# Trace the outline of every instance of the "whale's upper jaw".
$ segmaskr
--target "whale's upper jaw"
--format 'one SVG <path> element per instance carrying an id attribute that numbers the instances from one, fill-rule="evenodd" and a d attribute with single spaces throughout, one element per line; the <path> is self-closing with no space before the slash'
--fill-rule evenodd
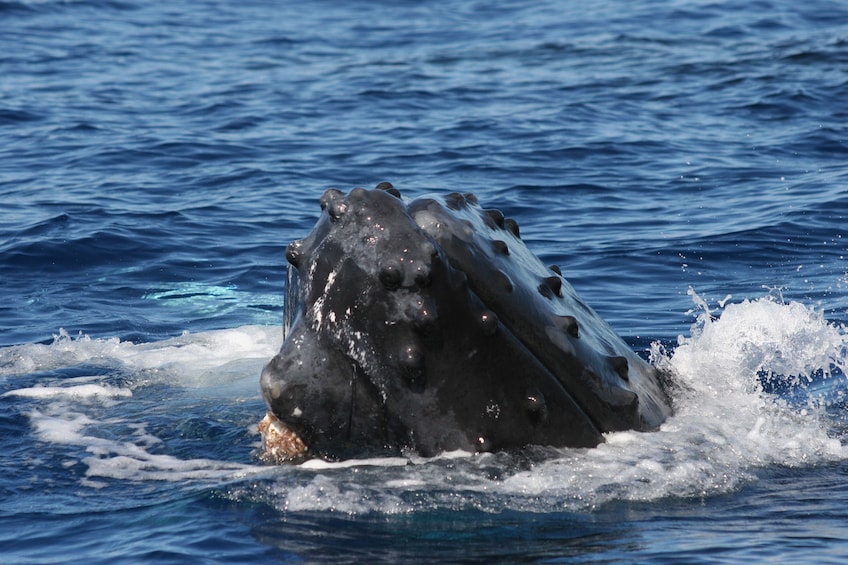
<path id="1" fill-rule="evenodd" d="M 392 185 L 383 182 L 376 190 L 354 189 L 347 195 L 331 188 L 321 198 L 322 215 L 310 235 L 289 245 L 286 255 L 300 282 L 283 348 L 263 370 L 261 385 L 270 412 L 314 454 L 335 459 L 410 448 L 425 455 L 451 450 L 481 451 L 512 448 L 532 444 L 587 447 L 603 442 L 603 432 L 624 429 L 653 429 L 671 412 L 655 369 L 638 357 L 591 308 L 585 305 L 559 273 L 544 266 L 521 241 L 517 224 L 495 210 L 483 210 L 471 194 L 417 199 L 406 205 Z"/>

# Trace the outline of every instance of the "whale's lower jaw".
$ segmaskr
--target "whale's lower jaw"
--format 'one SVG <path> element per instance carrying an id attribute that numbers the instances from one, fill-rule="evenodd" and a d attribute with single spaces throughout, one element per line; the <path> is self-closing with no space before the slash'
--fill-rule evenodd
<path id="1" fill-rule="evenodd" d="M 263 434 L 268 445 L 282 445 L 273 460 L 295 460 L 312 455 L 341 458 L 409 449 L 427 456 L 448 450 L 489 451 L 535 445 L 591 447 L 603 441 L 603 433 L 623 429 L 652 430 L 672 412 L 657 370 L 644 361 L 580 298 L 556 267 L 546 268 L 522 242 L 517 224 L 496 210 L 482 209 L 473 195 L 450 194 L 443 198 L 421 198 L 405 204 L 391 184 L 383 183 L 373 190 L 354 189 L 347 195 L 331 188 L 321 197 L 322 215 L 310 235 L 287 246 L 287 258 L 298 280 L 287 304 L 287 335 L 281 350 L 263 370 L 261 384 L 270 417 Z M 281 429 L 281 441 L 267 440 Z"/>

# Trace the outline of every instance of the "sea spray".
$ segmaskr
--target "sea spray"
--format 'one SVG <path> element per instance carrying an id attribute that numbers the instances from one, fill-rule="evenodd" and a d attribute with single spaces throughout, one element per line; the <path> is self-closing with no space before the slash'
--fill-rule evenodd
<path id="1" fill-rule="evenodd" d="M 187 440 L 167 430 L 184 424 L 183 411 L 197 421 L 201 410 L 218 411 L 208 417 L 246 423 L 236 432 L 259 444 L 251 425 L 263 409 L 255 382 L 262 363 L 279 347 L 279 328 L 250 326 L 181 336 L 160 342 L 141 344 L 60 334 L 52 344 L 19 346 L 0 350 L 6 378 L 17 379 L 16 370 L 35 367 L 56 372 L 56 378 L 43 378 L 7 391 L 5 398 L 17 397 L 39 443 L 63 453 L 68 465 L 82 464 L 85 470 L 78 480 L 83 488 L 102 488 L 117 481 L 232 482 L 228 497 L 263 501 L 282 510 L 331 510 L 347 514 L 378 513 L 396 514 L 436 509 L 478 509 L 495 512 L 509 509 L 536 512 L 589 509 L 613 501 L 649 501 L 670 497 L 699 498 L 733 491 L 756 479 L 761 470 L 774 466 L 800 467 L 841 460 L 848 457 L 824 401 L 817 410 L 793 401 L 797 390 L 808 392 L 824 379 L 844 390 L 846 332 L 811 307 L 770 296 L 735 303 L 727 300 L 712 312 L 705 300 L 691 291 L 697 317 L 687 337 L 681 336 L 674 348 L 653 344 L 653 361 L 674 373 L 675 414 L 656 431 L 607 433 L 605 443 L 593 449 L 530 448 L 521 453 L 447 454 L 430 460 L 414 456 L 331 465 L 313 461 L 300 466 L 263 467 L 256 456 L 246 456 L 240 461 L 217 459 L 201 452 L 201 446 L 214 447 L 215 435 Z M 771 393 L 763 388 L 763 376 L 795 382 L 796 387 Z M 69 378 L 62 372 L 81 365 L 95 370 Z"/>

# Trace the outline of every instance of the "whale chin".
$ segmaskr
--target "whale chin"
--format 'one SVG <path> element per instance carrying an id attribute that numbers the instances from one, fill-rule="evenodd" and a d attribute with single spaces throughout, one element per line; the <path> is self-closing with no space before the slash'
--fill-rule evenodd
<path id="1" fill-rule="evenodd" d="M 655 430 L 672 411 L 663 383 L 668 378 L 639 357 L 576 293 L 556 266 L 546 267 L 522 242 L 518 224 L 495 209 L 483 209 L 474 195 L 454 193 L 405 201 L 392 185 L 383 182 L 374 189 L 327 190 L 320 199 L 322 214 L 309 236 L 289 244 L 286 255 L 290 266 L 282 348 L 263 370 L 260 383 L 269 413 L 259 426 L 269 461 L 299 461 L 312 456 L 335 459 L 412 451 L 428 456 L 455 449 L 473 452 L 521 448 L 525 446 L 592 447 L 604 441 L 603 433 L 628 429 Z"/>

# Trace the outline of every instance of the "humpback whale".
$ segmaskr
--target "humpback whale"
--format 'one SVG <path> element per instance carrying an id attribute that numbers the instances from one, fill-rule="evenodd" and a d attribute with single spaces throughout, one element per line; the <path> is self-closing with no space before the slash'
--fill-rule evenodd
<path id="1" fill-rule="evenodd" d="M 317 457 L 333 460 L 410 452 L 428 456 L 451 450 L 478 452 L 514 449 L 532 445 L 563 447 L 594 447 L 604 441 L 604 433 L 630 429 L 644 431 L 656 429 L 672 412 L 664 374 L 637 355 L 598 314 L 579 297 L 557 266 L 546 267 L 522 241 L 518 224 L 495 209 L 483 208 L 474 195 L 457 193 L 407 200 L 388 182 L 371 189 L 326 190 L 320 198 L 321 216 L 309 235 L 288 245 L 289 280 L 284 319 L 284 344 L 265 367 L 259 379 L 268 414 L 259 424 L 268 461 L 281 462 Z"/>

